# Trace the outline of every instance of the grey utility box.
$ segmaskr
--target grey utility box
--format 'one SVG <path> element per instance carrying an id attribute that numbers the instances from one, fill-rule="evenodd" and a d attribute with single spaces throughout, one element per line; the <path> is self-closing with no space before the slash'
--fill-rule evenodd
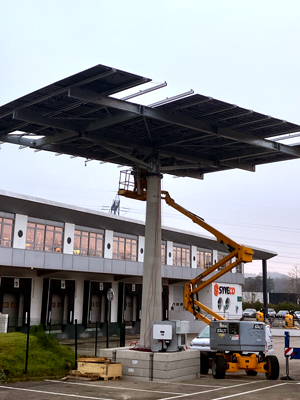
<path id="1" fill-rule="evenodd" d="M 212 350 L 236 351 L 237 352 L 265 352 L 265 324 L 261 322 L 249 321 L 212 321 L 210 324 L 210 346 Z"/>
<path id="2" fill-rule="evenodd" d="M 184 321 L 178 320 L 176 321 L 158 321 L 154 323 L 152 331 L 151 346 L 151 350 L 154 352 L 174 352 L 182 350 L 186 346 L 187 340 L 187 334 L 189 331 L 189 321 Z"/>

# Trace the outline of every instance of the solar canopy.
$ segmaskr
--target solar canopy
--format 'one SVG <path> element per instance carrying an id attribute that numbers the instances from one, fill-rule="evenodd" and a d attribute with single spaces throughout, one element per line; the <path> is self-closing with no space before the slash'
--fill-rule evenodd
<path id="1" fill-rule="evenodd" d="M 238 168 L 254 172 L 256 165 L 300 158 L 300 145 L 293 146 L 281 144 L 279 140 L 300 130 L 300 126 L 202 95 L 196 94 L 147 106 L 130 101 L 117 99 L 115 95 L 126 89 L 136 87 L 152 80 L 102 65 L 98 65 L 45 87 L 0 107 L 0 141 L 42 150 L 127 166 L 148 168 L 153 154 L 159 154 L 161 171 L 177 176 L 200 178 L 207 173 Z"/>

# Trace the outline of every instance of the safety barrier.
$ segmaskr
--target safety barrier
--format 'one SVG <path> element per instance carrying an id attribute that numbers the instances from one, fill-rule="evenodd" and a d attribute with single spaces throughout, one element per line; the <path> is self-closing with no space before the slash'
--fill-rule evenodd
<path id="1" fill-rule="evenodd" d="M 300 359 L 300 348 L 290 346 L 290 333 L 287 331 L 285 331 L 285 342 L 284 355 L 286 359 L 286 375 L 282 376 L 281 379 L 284 380 L 292 380 L 294 379 L 289 376 L 289 360 L 292 359 Z"/>

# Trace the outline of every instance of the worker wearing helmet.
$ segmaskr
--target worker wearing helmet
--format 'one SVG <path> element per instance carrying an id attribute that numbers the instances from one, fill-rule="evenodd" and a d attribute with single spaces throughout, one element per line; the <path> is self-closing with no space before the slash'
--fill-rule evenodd
<path id="1" fill-rule="evenodd" d="M 263 308 L 261 308 L 258 312 L 257 310 L 256 316 L 256 320 L 260 322 L 264 322 L 265 309 Z"/>
<path id="2" fill-rule="evenodd" d="M 289 328 L 294 328 L 294 311 L 292 310 L 287 313 L 289 314 L 286 314 L 285 319 L 285 326 Z"/>

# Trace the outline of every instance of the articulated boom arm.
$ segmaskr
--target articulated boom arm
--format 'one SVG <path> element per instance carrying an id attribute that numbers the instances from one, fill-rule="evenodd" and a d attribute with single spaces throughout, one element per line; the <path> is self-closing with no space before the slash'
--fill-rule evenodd
<path id="1" fill-rule="evenodd" d="M 184 303 L 186 310 L 192 313 L 197 318 L 209 324 L 210 320 L 201 313 L 200 309 L 211 315 L 214 318 L 218 320 L 224 320 L 224 318 L 198 301 L 195 297 L 196 294 L 214 281 L 225 274 L 232 269 L 242 263 L 251 262 L 253 252 L 251 248 L 245 247 L 240 245 L 205 222 L 203 219 L 187 210 L 175 202 L 166 191 L 162 191 L 162 197 L 166 202 L 169 205 L 189 218 L 195 223 L 214 235 L 219 243 L 224 244 L 230 252 L 228 255 L 221 260 L 204 271 L 199 275 L 185 284 Z M 204 278 L 225 265 L 225 267 L 223 268 L 216 274 L 204 281 Z"/>
<path id="2" fill-rule="evenodd" d="M 226 319 L 195 299 L 195 295 L 201 290 L 234 268 L 242 263 L 252 262 L 253 249 L 245 247 L 237 243 L 208 224 L 203 219 L 187 210 L 178 204 L 172 199 L 167 191 L 162 191 L 162 199 L 169 205 L 215 236 L 218 242 L 226 246 L 230 253 L 221 260 L 204 271 L 185 285 L 184 300 L 185 309 L 193 314 L 197 318 L 210 325 L 210 319 L 203 315 L 200 310 L 202 310 L 218 320 L 224 320 Z M 134 187 L 130 188 L 129 176 L 126 170 L 126 178 L 124 182 L 119 181 L 123 188 L 119 190 L 118 194 L 127 197 L 139 200 L 146 201 L 147 195 L 147 184 L 145 178 L 135 177 Z M 203 279 L 220 268 L 223 268 L 206 280 Z"/>

